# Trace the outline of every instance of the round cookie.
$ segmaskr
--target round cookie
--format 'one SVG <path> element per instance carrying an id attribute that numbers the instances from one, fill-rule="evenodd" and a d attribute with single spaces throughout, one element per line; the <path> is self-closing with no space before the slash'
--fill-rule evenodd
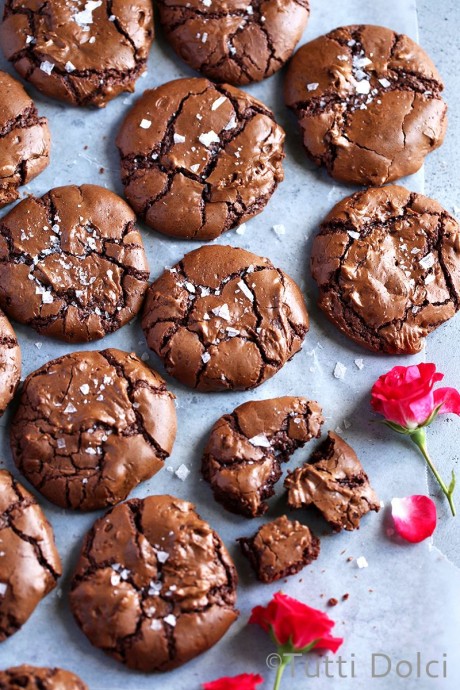
<path id="1" fill-rule="evenodd" d="M 93 105 L 103 107 L 109 101 L 123 91 L 133 92 L 136 79 L 145 71 L 147 58 L 154 36 L 152 4 L 150 0 L 80 0 L 56 0 L 45 4 L 32 0 L 5 0 L 3 22 L 0 28 L 0 42 L 6 58 L 12 62 L 18 73 L 46 95 L 79 106 Z"/>
<path id="2" fill-rule="evenodd" d="M 191 503 L 166 495 L 131 500 L 114 508 L 96 522 L 86 537 L 71 586 L 70 603 L 76 620 L 91 643 L 131 668 L 146 672 L 170 670 L 179 666 L 207 650 L 219 641 L 239 615 L 235 608 L 237 575 L 234 565 L 222 541 L 215 531 L 197 515 Z"/>
<path id="3" fill-rule="evenodd" d="M 61 574 L 61 563 L 55 544 L 52 528 L 34 497 L 5 470 L 0 470 L 0 542 L 2 554 L 0 558 L 0 643 L 19 630 L 27 621 L 39 603 L 56 585 L 57 580 Z"/>
<path id="4" fill-rule="evenodd" d="M 162 359 L 168 373 L 187 386 L 203 391 L 244 390 L 256 387 L 272 376 L 299 351 L 309 325 L 307 310 L 300 290 L 293 280 L 280 269 L 275 268 L 270 261 L 242 249 L 219 245 L 202 247 L 189 253 L 174 267 L 165 271 L 149 288 L 145 302 L 142 325 L 149 347 Z"/>
<path id="5" fill-rule="evenodd" d="M 101 351 L 75 352 L 51 361 L 28 376 L 22 390 L 20 403 L 11 426 L 11 446 L 14 459 L 21 472 L 48 500 L 62 507 L 84 510 L 98 509 L 122 501 L 133 488 L 158 472 L 171 452 L 176 432 L 176 415 L 173 394 L 167 391 L 164 380 L 136 356 L 114 349 Z"/>
<path id="6" fill-rule="evenodd" d="M 21 354 L 20 347 L 13 329 L 8 320 L 0 309 L 0 415 L 3 414 L 7 406 L 13 397 L 19 383 L 21 371 Z"/>
<path id="7" fill-rule="evenodd" d="M 311 259 L 312 274 L 319 287 L 319 306 L 340 330 L 358 343 L 373 351 L 394 354 L 415 354 L 421 350 L 427 335 L 453 316 L 460 309 L 460 229 L 458 223 L 435 201 L 397 186 L 387 186 L 357 193 L 339 202 L 322 223 L 320 231 L 313 243 Z"/>
<path id="8" fill-rule="evenodd" d="M 34 103 L 25 91 L 21 84 L 5 72 L 0 71 L 0 207 L 15 201 L 19 197 L 18 188 L 27 183 L 41 173 L 49 165 L 50 143 L 50 135 L 47 118 L 39 116 Z"/>
<path id="9" fill-rule="evenodd" d="M 285 101 L 298 117 L 303 135 L 303 142 L 307 152 L 316 164 L 325 166 L 330 175 L 340 181 L 368 185 L 381 185 L 417 171 L 423 163 L 425 156 L 443 143 L 447 121 L 446 115 L 447 107 L 441 96 L 443 85 L 441 78 L 431 60 L 421 48 L 408 37 L 379 26 L 358 25 L 339 28 L 304 45 L 297 51 L 289 65 L 285 83 Z"/>
<path id="10" fill-rule="evenodd" d="M 24 665 L 16 667 L 10 668 L 0 672 L 0 690 L 88 690 L 87 686 L 79 677 L 68 671 L 57 668 L 45 668 Z"/>
<path id="11" fill-rule="evenodd" d="M 134 317 L 140 309 L 148 283 L 149 269 L 141 237 L 135 226 L 135 215 L 123 199 L 102 187 L 90 185 L 60 187 L 52 190 L 41 198 L 28 197 L 13 208 L 2 220 L 0 227 L 0 305 L 12 319 L 31 326 L 40 333 L 60 338 L 69 342 L 82 342 L 97 339 L 118 329 Z"/>
<path id="12" fill-rule="evenodd" d="M 272 399 L 246 402 L 216 421 L 211 431 L 202 459 L 202 475 L 209 482 L 215 497 L 227 510 L 253 518 L 264 514 L 268 509 L 267 499 L 275 494 L 274 487 L 282 475 L 281 462 L 287 462 L 294 451 L 303 446 L 313 438 L 319 437 L 323 420 L 321 408 L 317 403 L 302 397 L 286 396 Z"/>
<path id="13" fill-rule="evenodd" d="M 116 141 L 121 157 L 122 178 L 127 199 L 138 215 L 154 229 L 170 236 L 203 240 L 212 239 L 261 212 L 284 175 L 282 167 L 284 132 L 274 119 L 273 113 L 259 101 L 248 94 L 227 85 L 215 85 L 205 79 L 178 79 L 145 92 L 125 118 Z"/>
<path id="14" fill-rule="evenodd" d="M 170 43 L 178 55 L 193 68 L 214 81 L 242 85 L 261 80 L 277 72 L 290 57 L 306 26 L 309 15 L 309 0 L 211 0 L 157 0 L 162 27 Z"/>

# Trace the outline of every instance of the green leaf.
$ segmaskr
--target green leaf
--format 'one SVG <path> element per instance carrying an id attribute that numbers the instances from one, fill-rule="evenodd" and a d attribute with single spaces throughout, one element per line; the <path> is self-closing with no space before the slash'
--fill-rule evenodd
<path id="1" fill-rule="evenodd" d="M 453 495 L 455 489 L 456 483 L 456 478 L 454 470 L 452 470 L 452 478 L 448 488 L 448 495 L 451 496 Z"/>

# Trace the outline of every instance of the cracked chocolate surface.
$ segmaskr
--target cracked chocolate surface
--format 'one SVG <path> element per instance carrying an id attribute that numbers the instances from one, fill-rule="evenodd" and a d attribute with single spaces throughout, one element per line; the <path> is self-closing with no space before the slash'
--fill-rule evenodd
<path id="1" fill-rule="evenodd" d="M 173 81 L 145 92 L 125 118 L 116 142 L 120 152 L 122 177 L 127 199 L 136 212 L 154 229 L 170 236 L 204 240 L 212 239 L 261 212 L 284 176 L 282 166 L 285 134 L 268 108 L 253 97 L 228 85 L 215 85 L 205 79 L 186 78 Z"/>
<path id="2" fill-rule="evenodd" d="M 394 354 L 415 354 L 421 350 L 426 336 L 453 316 L 460 309 L 460 229 L 458 223 L 435 201 L 397 186 L 389 186 L 379 189 L 369 189 L 346 198 L 337 204 L 322 223 L 320 232 L 314 240 L 311 258 L 312 273 L 319 286 L 319 306 L 339 329 L 358 343 L 373 351 Z"/>
<path id="3" fill-rule="evenodd" d="M 0 643 L 19 630 L 27 621 L 39 603 L 56 585 L 57 580 L 61 574 L 61 563 L 55 544 L 52 528 L 34 497 L 5 470 L 0 470 L 0 632 Z M 0 672 L 0 689 L 2 681 Z"/>
<path id="4" fill-rule="evenodd" d="M 0 416 L 4 412 L 7 406 L 12 399 L 19 383 L 21 371 L 21 354 L 20 347 L 13 329 L 8 320 L 0 309 Z"/>
<path id="5" fill-rule="evenodd" d="M 298 287 L 288 275 L 273 266 L 270 261 L 238 248 L 217 245 L 202 247 L 189 253 L 174 267 L 165 271 L 149 288 L 145 302 L 142 324 L 148 345 L 162 359 L 168 373 L 187 386 L 203 391 L 232 390 L 244 390 L 256 387 L 272 376 L 300 349 L 309 324 L 305 303 Z"/>
<path id="6" fill-rule="evenodd" d="M 164 671 L 177 667 L 205 651 L 218 642 L 239 615 L 235 608 L 237 576 L 233 563 L 222 541 L 213 529 L 199 517 L 191 503 L 166 495 L 131 500 L 113 509 L 97 521 L 86 537 L 71 587 L 70 599 L 72 610 L 79 625 L 92 643 L 129 667 L 145 672 Z"/>
<path id="7" fill-rule="evenodd" d="M 49 668 L 35 667 L 27 665 L 15 667 L 0 671 L 0 690 L 88 690 L 87 686 L 79 677 L 68 671 L 58 668 Z"/>
<path id="8" fill-rule="evenodd" d="M 163 30 L 176 53 L 189 65 L 214 81 L 242 85 L 261 80 L 278 71 L 289 58 L 301 37 L 309 16 L 309 0 L 206 0 L 157 0 Z"/>
<path id="9" fill-rule="evenodd" d="M 442 144 L 447 124 L 447 107 L 441 96 L 443 84 L 440 76 L 428 55 L 411 38 L 382 27 L 366 25 L 355 25 L 337 29 L 301 47 L 294 56 L 289 66 L 285 84 L 285 101 L 298 117 L 307 153 L 317 165 L 324 165 L 331 176 L 338 180 L 353 183 L 378 186 L 415 172 L 420 168 L 426 155 Z"/>
<path id="10" fill-rule="evenodd" d="M 20 403 L 11 427 L 11 445 L 14 459 L 19 469 L 46 498 L 59 506 L 83 510 L 92 510 L 115 504 L 125 498 L 133 488 L 158 472 L 171 452 L 176 432 L 176 415 L 173 394 L 167 391 L 164 380 L 136 356 L 114 349 L 100 351 L 76 352 L 51 361 L 28 376 L 23 387 Z"/>
<path id="11" fill-rule="evenodd" d="M 31 180 L 43 171 L 49 163 L 50 143 L 50 134 L 46 117 L 39 117 L 35 104 L 25 91 L 20 83 L 4 72 L 0 71 L 0 207 L 15 201 L 19 197 L 18 188 Z"/>
<path id="12" fill-rule="evenodd" d="M 102 108 L 109 101 L 123 91 L 133 92 L 136 79 L 145 71 L 148 54 L 154 37 L 153 12 L 150 0 L 90 0 L 54 0 L 48 3 L 37 0 L 5 0 L 3 22 L 0 28 L 0 42 L 6 58 L 12 62 L 18 73 L 46 95 L 79 106 L 94 105 Z"/>
<path id="13" fill-rule="evenodd" d="M 122 199 L 104 188 L 92 185 L 56 187 L 41 198 L 29 197 L 21 202 L 0 221 L 0 304 L 12 319 L 31 326 L 40 333 L 57 337 L 70 342 L 82 342 L 97 339 L 118 329 L 134 317 L 140 309 L 148 285 L 149 269 L 140 233 L 135 226 L 135 215 Z"/>
<path id="14" fill-rule="evenodd" d="M 289 473 L 285 480 L 289 506 L 296 509 L 312 505 L 316 507 L 335 531 L 359 529 L 361 518 L 370 511 L 378 512 L 380 508 L 380 501 L 371 486 L 367 475 L 354 451 L 340 436 L 330 431 L 327 438 L 304 465 Z"/>
<path id="15" fill-rule="evenodd" d="M 249 560 L 259 581 L 266 583 L 270 583 L 294 574 L 318 558 L 320 550 L 320 540 L 312 533 L 308 527 L 296 521 L 291 521 L 284 515 L 271 522 L 264 524 L 252 537 L 238 539 L 242 552 Z"/>
<path id="16" fill-rule="evenodd" d="M 230 414 L 222 416 L 213 426 L 202 460 L 202 474 L 210 484 L 215 498 L 228 510 L 251 518 L 264 514 L 268 508 L 266 500 L 274 494 L 274 486 L 281 476 L 281 463 L 288 461 L 292 453 L 311 439 L 319 436 L 323 420 L 321 408 L 317 403 L 301 397 L 282 397 L 267 400 L 247 402 L 239 406 Z"/>

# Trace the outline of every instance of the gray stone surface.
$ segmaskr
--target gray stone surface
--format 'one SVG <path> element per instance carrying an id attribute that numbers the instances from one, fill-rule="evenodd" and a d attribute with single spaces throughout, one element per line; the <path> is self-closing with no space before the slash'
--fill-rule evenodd
<path id="1" fill-rule="evenodd" d="M 308 163 L 301 149 L 295 122 L 281 104 L 281 74 L 249 90 L 272 106 L 288 132 L 286 178 L 264 212 L 248 224 L 245 236 L 229 233 L 218 242 L 242 246 L 269 258 L 290 273 L 304 288 L 313 324 L 302 352 L 275 377 L 254 392 L 211 395 L 197 394 L 169 381 L 178 399 L 179 434 L 169 466 L 176 468 L 185 463 L 192 472 L 184 483 L 166 469 L 132 493 L 137 496 L 166 492 L 196 501 L 200 513 L 219 531 L 234 556 L 240 573 L 239 606 L 242 616 L 215 650 L 163 678 L 132 673 L 90 646 L 75 624 L 67 606 L 67 588 L 82 538 L 96 516 L 73 514 L 40 500 L 54 526 L 65 571 L 60 587 L 41 604 L 25 628 L 0 647 L 0 667 L 23 662 L 63 666 L 79 673 L 93 690 L 146 690 L 151 687 L 172 690 L 198 690 L 202 681 L 243 672 L 260 672 L 267 679 L 263 689 L 272 687 L 274 672 L 265 668 L 265 658 L 274 649 L 265 634 L 246 625 L 252 606 L 266 602 L 279 588 L 311 605 L 327 610 L 327 599 L 349 593 L 349 600 L 328 611 L 337 622 L 335 632 L 346 639 L 340 655 L 349 664 L 355 661 L 355 677 L 339 678 L 337 666 L 332 666 L 329 679 L 323 665 L 317 678 L 306 678 L 305 667 L 298 663 L 291 678 L 288 671 L 283 687 L 295 690 L 333 688 L 344 690 L 367 690 L 374 687 L 386 690 L 456 690 L 460 684 L 458 571 L 453 563 L 457 556 L 458 522 L 450 519 L 438 494 L 439 525 L 434 547 L 429 541 L 413 547 L 387 538 L 388 509 L 364 518 L 360 532 L 331 535 L 321 521 L 305 511 L 298 514 L 322 537 L 322 551 L 319 560 L 286 583 L 270 586 L 257 584 L 235 545 L 235 538 L 251 534 L 262 521 L 250 521 L 227 513 L 214 502 L 208 486 L 199 479 L 200 454 L 213 420 L 246 400 L 284 394 L 306 394 L 321 402 L 327 419 L 324 431 L 340 426 L 361 459 L 378 493 L 387 506 L 393 496 L 427 492 L 424 465 L 415 450 L 376 422 L 369 409 L 369 390 L 375 378 L 395 364 L 423 359 L 380 357 L 367 353 L 343 337 L 318 313 L 308 267 L 309 246 L 318 224 L 330 207 L 351 190 L 334 182 Z M 27 188 L 38 195 L 60 184 L 91 182 L 106 185 L 119 193 L 118 158 L 112 142 L 124 112 L 143 89 L 191 73 L 160 39 L 153 48 L 147 77 L 138 83 L 137 95 L 122 96 L 102 111 L 73 110 L 35 94 L 41 111 L 49 116 L 53 138 L 52 165 Z M 422 43 L 429 51 L 445 76 L 451 113 L 447 144 L 428 159 L 426 191 L 450 208 L 460 204 L 460 192 L 457 186 L 460 102 L 457 89 L 459 4 L 454 0 L 433 3 L 424 0 L 418 4 Z M 417 38 L 416 8 L 414 0 L 387 0 L 383 4 L 366 0 L 312 1 L 312 16 L 304 41 L 342 24 L 364 22 L 384 24 Z M 458 319 L 430 337 L 427 356 L 446 372 L 446 383 L 459 384 Z M 77 349 L 36 335 L 28 329 L 18 326 L 26 374 L 54 356 Z M 154 277 L 196 245 L 189 242 L 175 242 L 142 228 Z M 458 452 L 459 420 L 439 422 L 430 431 L 430 447 L 445 475 Z M 142 354 L 147 350 L 138 322 L 103 340 L 101 347 L 116 346 Z M 425 661 L 447 657 L 448 679 L 416 678 L 416 653 Z M 372 654 L 385 654 L 392 659 L 392 671 L 387 677 L 370 679 Z M 7 431 L 10 413 L 0 420 L 0 448 L 5 466 L 14 471 L 8 446 Z M 397 678 L 395 664 L 402 658 L 415 663 L 411 678 Z M 423 191 L 423 172 L 404 182 L 412 190 Z M 270 515 L 282 514 L 285 506 L 279 488 Z M 332 373 L 338 360 L 348 368 L 344 380 L 336 380 Z M 303 461 L 311 449 L 298 452 L 289 464 L 291 468 Z M 285 223 L 286 233 L 281 239 L 271 230 L 275 223 Z M 355 558 L 365 555 L 369 568 L 358 569 Z M 359 371 L 353 360 L 362 357 L 365 367 Z M 150 364 L 162 371 L 158 361 L 151 355 Z M 0 60 L 0 67 L 12 72 L 10 66 Z"/>

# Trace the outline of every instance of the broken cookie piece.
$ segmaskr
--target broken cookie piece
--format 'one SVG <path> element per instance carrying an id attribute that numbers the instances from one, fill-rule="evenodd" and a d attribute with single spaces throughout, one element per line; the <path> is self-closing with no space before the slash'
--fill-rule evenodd
<path id="1" fill-rule="evenodd" d="M 76 620 L 91 643 L 130 668 L 145 672 L 164 671 L 176 668 L 210 648 L 220 640 L 237 618 L 236 599 L 237 573 L 225 546 L 216 532 L 199 517 L 191 503 L 166 495 L 131 500 L 114 508 L 96 522 L 87 534 L 71 585 L 70 602 Z"/>
<path id="2" fill-rule="evenodd" d="M 304 567 L 318 558 L 320 547 L 320 540 L 314 536 L 308 527 L 296 521 L 290 521 L 285 515 L 275 520 L 262 526 L 253 537 L 238 539 L 243 553 L 249 560 L 259 580 L 265 583 L 270 583 L 298 572 Z"/>
<path id="3" fill-rule="evenodd" d="M 329 432 L 328 437 L 313 454 L 308 462 L 301 467 L 289 473 L 285 480 L 284 484 L 288 492 L 288 503 L 291 508 L 298 508 L 313 505 L 321 512 L 324 518 L 337 533 L 342 529 L 350 531 L 359 528 L 362 516 L 372 510 L 376 512 L 380 511 L 380 501 L 372 488 L 360 462 L 352 448 L 339 436 L 333 432 Z"/>
<path id="4" fill-rule="evenodd" d="M 0 470 L 0 643 L 17 632 L 27 621 L 39 603 L 55 586 L 62 572 L 60 559 L 55 544 L 53 530 L 34 497 L 5 470 Z"/>
<path id="5" fill-rule="evenodd" d="M 264 514 L 269 507 L 264 501 L 274 494 L 274 486 L 281 476 L 281 463 L 287 461 L 292 453 L 311 439 L 319 436 L 323 421 L 320 405 L 301 397 L 283 397 L 266 400 L 246 402 L 229 414 L 222 416 L 214 425 L 204 452 L 202 463 L 202 475 L 211 485 L 215 499 L 229 511 L 252 517 Z"/>

